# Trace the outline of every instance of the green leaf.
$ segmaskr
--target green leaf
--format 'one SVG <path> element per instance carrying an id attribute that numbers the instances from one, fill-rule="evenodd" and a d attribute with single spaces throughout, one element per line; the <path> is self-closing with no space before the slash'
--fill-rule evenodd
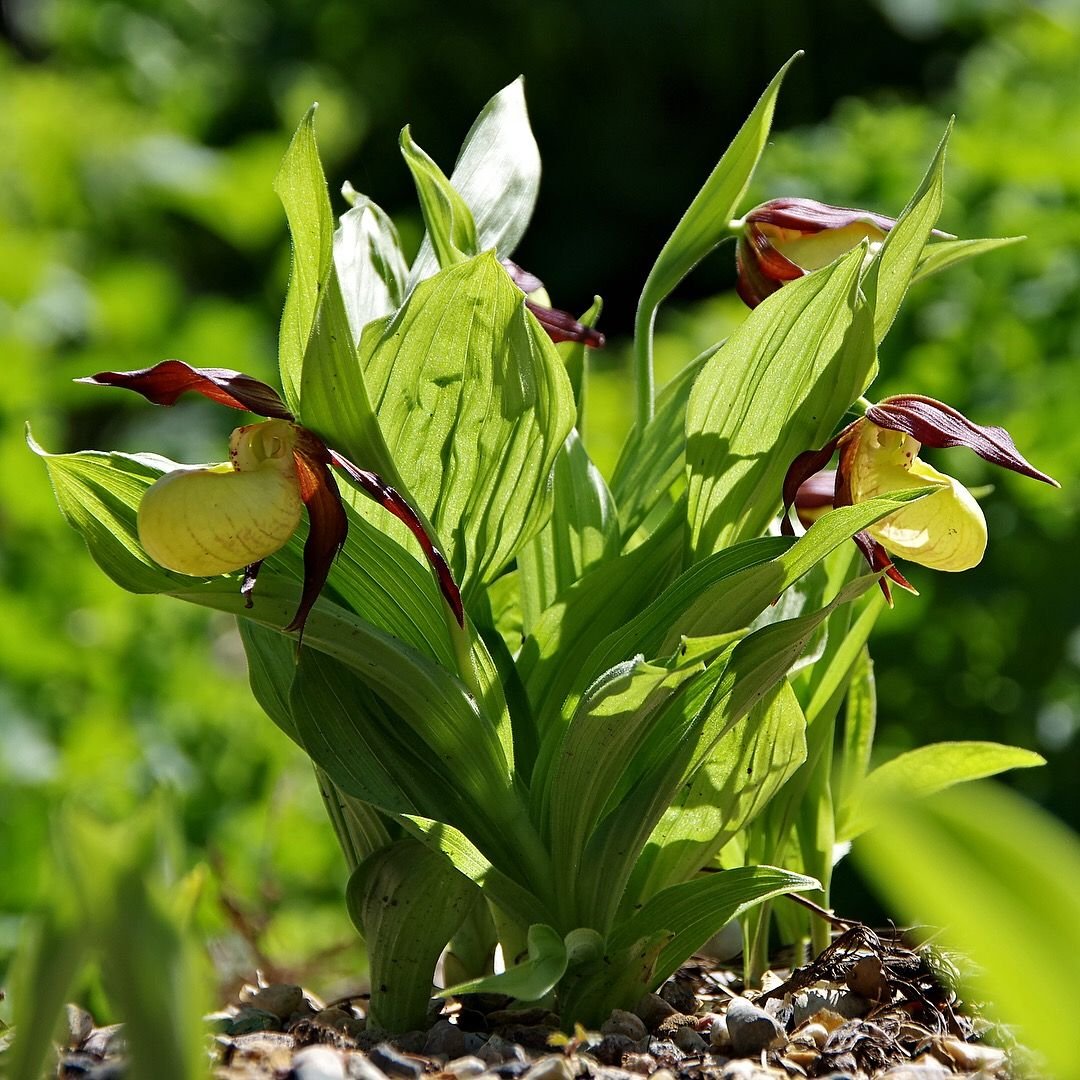
<path id="1" fill-rule="evenodd" d="M 523 628 L 526 633 L 534 626 L 542 613 L 557 597 L 594 567 L 609 562 L 619 556 L 620 540 L 615 505 L 602 475 L 587 455 L 577 431 L 572 430 L 556 460 L 552 477 L 553 509 L 551 518 L 539 534 L 521 549 L 517 558 L 522 602 Z"/>
<path id="2" fill-rule="evenodd" d="M 567 371 L 577 408 L 577 427 L 580 433 L 586 431 L 585 418 L 590 349 L 584 342 L 570 341 L 561 343 L 557 346 Z M 603 308 L 602 298 L 595 296 L 589 309 L 577 320 L 584 326 L 595 327 Z"/>
<path id="3" fill-rule="evenodd" d="M 912 284 L 980 255 L 1024 241 L 1025 236 L 1001 238 L 983 238 L 959 240 L 945 240 L 927 244 L 923 249 L 917 268 L 911 279 Z"/>
<path id="4" fill-rule="evenodd" d="M 983 741 L 957 741 L 930 744 L 899 755 L 872 770 L 853 792 L 848 802 L 842 809 L 839 838 L 846 840 L 854 839 L 876 824 L 880 817 L 879 802 L 908 802 L 924 798 L 960 783 L 989 777 L 1014 768 L 1026 768 L 1046 764 L 1042 755 L 1021 748 Z"/>
<path id="5" fill-rule="evenodd" d="M 408 271 L 396 229 L 390 217 L 368 197 L 353 193 L 352 208 L 340 217 L 338 227 L 333 236 L 334 261 L 353 341 L 358 344 L 364 325 L 391 313 L 404 301 L 406 279 Z"/>
<path id="6" fill-rule="evenodd" d="M 279 367 L 285 401 L 294 415 L 300 412 L 301 376 L 309 339 L 321 300 L 321 290 L 332 266 L 333 220 L 326 192 L 326 185 L 314 134 L 314 118 L 317 105 L 312 105 L 298 126 L 274 182 L 274 188 L 285 210 L 292 238 L 292 257 L 290 279 L 280 330 L 279 345 Z"/>
<path id="7" fill-rule="evenodd" d="M 249 620 L 239 619 L 237 626 L 247 657 L 249 681 L 255 699 L 275 724 L 299 746 L 304 748 L 290 708 L 290 696 L 296 668 L 297 654 L 296 646 L 290 638 Z"/>
<path id="8" fill-rule="evenodd" d="M 792 460 L 804 450 L 824 444 L 865 384 L 874 361 L 870 311 L 858 295 L 859 274 L 864 254 L 861 246 L 829 267 L 789 283 L 758 306 L 710 360 L 694 384 L 686 413 L 687 442 L 689 550 L 696 561 L 740 540 L 761 534 L 778 509 L 783 478 Z"/>
<path id="9" fill-rule="evenodd" d="M 350 913 L 369 945 L 371 994 L 367 1020 L 369 1030 L 394 1033 L 425 1028 L 435 967 L 441 951 L 469 912 L 476 895 L 474 884 L 456 870 L 447 858 L 409 837 L 368 856 L 350 877 L 346 894 Z"/>
<path id="10" fill-rule="evenodd" d="M 876 727 L 877 703 L 873 661 L 865 645 L 852 670 L 847 695 L 841 747 L 834 785 L 836 793 L 836 806 L 843 807 L 848 803 L 856 786 L 862 782 L 869 769 L 871 753 Z"/>
<path id="11" fill-rule="evenodd" d="M 489 993 L 502 994 L 525 1002 L 538 1000 L 552 991 L 565 973 L 568 962 L 568 953 L 563 938 L 550 925 L 534 924 L 528 930 L 528 959 L 500 973 L 446 988 L 443 995 L 460 995 L 470 993 Z"/>
<path id="12" fill-rule="evenodd" d="M 480 252 L 495 249 L 501 258 L 509 257 L 525 232 L 533 211 L 539 189 L 541 166 L 539 151 L 530 127 L 524 96 L 524 79 L 519 77 L 494 96 L 479 114 L 463 143 L 449 182 L 472 213 L 476 229 L 476 250 Z M 412 269 L 410 283 L 414 285 L 436 271 L 437 265 L 429 235 L 422 243 Z"/>
<path id="13" fill-rule="evenodd" d="M 665 386 L 658 397 L 655 415 L 643 429 L 636 423 L 628 434 L 613 474 L 611 487 L 618 507 L 623 537 L 629 537 L 664 496 L 684 477 L 686 436 L 685 427 L 686 407 L 693 384 L 705 364 L 719 348 L 719 344 L 702 353 Z"/>
<path id="14" fill-rule="evenodd" d="M 473 592 L 499 575 L 526 542 L 542 528 L 551 510 L 547 484 L 555 459 L 574 423 L 574 406 L 566 373 L 551 341 L 524 307 L 524 297 L 492 255 L 486 254 L 422 281 L 392 320 L 368 325 L 359 349 L 379 421 L 406 486 L 435 528 L 468 604 Z"/>
<path id="15" fill-rule="evenodd" d="M 635 867 L 623 909 L 646 900 L 667 886 L 688 879 L 711 860 L 730 838 L 753 821 L 806 758 L 805 719 L 790 684 L 784 680 L 720 738 L 715 751 L 680 791 L 649 838 L 649 843 Z"/>
<path id="16" fill-rule="evenodd" d="M 657 310 L 663 301 L 694 266 L 730 234 L 729 224 L 747 188 L 767 140 L 780 84 L 789 67 L 801 53 L 796 53 L 778 72 L 690 205 L 661 251 L 647 279 L 639 300 L 635 322 L 635 360 L 638 371 L 638 423 L 644 426 L 652 417 L 652 337 Z"/>
<path id="17" fill-rule="evenodd" d="M 479 253 L 476 228 L 471 211 L 437 164 L 412 139 L 410 130 L 407 125 L 401 132 L 400 141 L 401 152 L 413 178 L 430 241 L 440 268 L 445 269 L 464 261 Z M 418 281 L 415 267 L 410 279 L 410 287 Z"/>
<path id="18" fill-rule="evenodd" d="M 1039 1075 L 1065 1077 L 1075 1074 L 1075 959 L 1080 953 L 1080 839 L 1051 816 L 1020 797 L 990 783 L 944 792 L 927 801 L 894 801 L 873 830 L 858 841 L 855 851 L 861 867 L 902 919 L 944 927 L 941 934 L 948 947 L 962 950 L 980 969 L 970 977 L 970 997 L 990 1003 L 995 1017 L 1016 1028 L 1019 1041 L 1046 1059 L 1034 1067 Z M 1037 992 L 1032 992 L 1032 978 L 1037 977 Z"/>
<path id="19" fill-rule="evenodd" d="M 945 151 L 953 125 L 950 121 L 924 178 L 912 199 L 888 234 L 874 263 L 867 273 L 864 288 L 874 304 L 874 339 L 879 345 L 884 339 L 900 307 L 942 207 Z"/>

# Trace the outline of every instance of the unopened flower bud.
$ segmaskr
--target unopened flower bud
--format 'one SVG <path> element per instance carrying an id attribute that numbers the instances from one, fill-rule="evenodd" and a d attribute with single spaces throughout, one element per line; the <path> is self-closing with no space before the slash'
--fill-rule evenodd
<path id="1" fill-rule="evenodd" d="M 754 307 L 785 283 L 829 264 L 864 241 L 878 246 L 895 223 L 894 219 L 863 210 L 831 206 L 810 199 L 782 198 L 772 200 L 754 208 L 742 219 L 736 254 L 738 276 L 737 293 L 749 307 Z"/>

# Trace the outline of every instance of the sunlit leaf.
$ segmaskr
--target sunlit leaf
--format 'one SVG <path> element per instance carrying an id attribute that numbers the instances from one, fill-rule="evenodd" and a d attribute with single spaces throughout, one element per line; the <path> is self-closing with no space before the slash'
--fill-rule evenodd
<path id="1" fill-rule="evenodd" d="M 912 284 L 980 255 L 1021 242 L 1026 237 L 1008 237 L 1004 238 L 983 238 L 937 241 L 924 247 L 917 267 L 911 281 Z"/>
<path id="2" fill-rule="evenodd" d="M 568 956 L 563 938 L 550 925 L 534 924 L 528 930 L 528 959 L 500 973 L 446 988 L 444 994 L 457 995 L 472 993 L 489 993 L 502 994 L 524 1001 L 537 1001 L 553 989 L 566 971 Z"/>

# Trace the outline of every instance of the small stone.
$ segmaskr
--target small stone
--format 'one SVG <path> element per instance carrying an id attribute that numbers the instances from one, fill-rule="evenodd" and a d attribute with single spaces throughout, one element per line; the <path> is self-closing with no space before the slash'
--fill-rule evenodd
<path id="1" fill-rule="evenodd" d="M 386 1075 L 376 1066 L 371 1062 L 366 1053 L 350 1053 L 347 1058 L 346 1069 L 349 1080 L 387 1080 Z"/>
<path id="2" fill-rule="evenodd" d="M 760 1073 L 758 1066 L 753 1062 L 745 1059 L 729 1061 L 720 1074 L 720 1080 L 758 1080 Z"/>
<path id="3" fill-rule="evenodd" d="M 653 1039 L 648 1042 L 648 1053 L 654 1057 L 662 1068 L 678 1068 L 684 1056 L 675 1044 L 669 1039 Z"/>
<path id="4" fill-rule="evenodd" d="M 718 1015 L 713 1018 L 709 1031 L 709 1040 L 710 1044 L 714 1049 L 721 1050 L 726 1050 L 730 1048 L 731 1044 L 730 1036 L 728 1030 L 726 1017 Z"/>
<path id="5" fill-rule="evenodd" d="M 746 998 L 736 997 L 730 1002 L 726 1014 L 727 1028 L 731 1041 L 733 1054 L 738 1057 L 749 1057 L 756 1056 L 784 1034 L 782 1026 L 774 1018 Z"/>
<path id="6" fill-rule="evenodd" d="M 414 1030 L 395 1037 L 393 1045 L 398 1050 L 405 1054 L 422 1054 L 427 1037 L 427 1030 Z"/>
<path id="7" fill-rule="evenodd" d="M 791 1004 L 792 1011 L 791 1022 L 794 1027 L 799 1027 L 804 1023 L 817 1017 L 820 1012 L 827 1010 L 848 1019 L 857 1019 L 865 1016 L 869 1010 L 871 1003 L 865 998 L 852 992 L 834 988 L 812 987 L 794 995 Z"/>
<path id="8" fill-rule="evenodd" d="M 574 1080 L 575 1070 L 571 1065 L 567 1057 L 560 1054 L 553 1054 L 540 1059 L 524 1074 L 525 1080 Z"/>
<path id="9" fill-rule="evenodd" d="M 357 1029 L 357 1025 L 362 1023 L 352 1014 L 337 1006 L 333 1006 L 315 1013 L 310 1019 L 316 1024 L 349 1034 L 353 1034 L 357 1030 L 363 1030 L 362 1026 Z M 299 1012 L 299 1017 L 303 1019 L 303 1014 Z"/>
<path id="10" fill-rule="evenodd" d="M 651 1080 L 676 1080 L 675 1074 L 670 1070 L 666 1068 L 659 1069 L 652 1075 Z"/>
<path id="11" fill-rule="evenodd" d="M 673 1037 L 673 1041 L 678 1048 L 688 1055 L 697 1055 L 707 1052 L 708 1044 L 694 1028 L 687 1026 L 683 1026 L 676 1031 Z"/>
<path id="12" fill-rule="evenodd" d="M 263 1031 L 277 1031 L 281 1029 L 282 1023 L 280 1018 L 276 1014 L 263 1009 L 245 1005 L 239 1009 L 235 1016 L 230 1020 L 226 1028 L 226 1035 L 240 1035 Z"/>
<path id="13" fill-rule="evenodd" d="M 823 1023 L 813 1022 L 805 1025 L 794 1033 L 792 1040 L 819 1048 L 823 1047 L 828 1038 L 829 1030 Z"/>
<path id="14" fill-rule="evenodd" d="M 301 986 L 289 984 L 273 984 L 242 996 L 242 1004 L 268 1012 L 284 1021 L 300 1008 L 304 1000 L 304 994 Z"/>
<path id="15" fill-rule="evenodd" d="M 602 1035 L 619 1034 L 638 1042 L 647 1037 L 649 1031 L 640 1017 L 634 1013 L 619 1009 L 615 1009 L 601 1027 L 600 1031 Z"/>
<path id="16" fill-rule="evenodd" d="M 944 1080 L 954 1075 L 952 1070 L 928 1054 L 915 1060 L 892 1068 L 882 1074 L 882 1080 Z"/>
<path id="17" fill-rule="evenodd" d="M 375 1046 L 368 1054 L 370 1061 L 388 1077 L 396 1077 L 402 1080 L 419 1080 L 424 1071 L 420 1063 L 400 1052 L 387 1042 L 382 1042 Z"/>
<path id="18" fill-rule="evenodd" d="M 613 1066 L 621 1066 L 624 1055 L 629 1053 L 640 1052 L 642 1048 L 641 1041 L 632 1039 L 625 1035 L 619 1034 L 609 1034 L 604 1036 L 598 1045 L 590 1051 L 594 1057 L 604 1065 Z"/>
<path id="19" fill-rule="evenodd" d="M 696 1007 L 697 1002 L 693 984 L 688 978 L 677 975 L 665 982 L 659 992 L 660 997 L 673 1006 L 678 1013 L 692 1014 Z"/>
<path id="20" fill-rule="evenodd" d="M 428 1032 L 423 1049 L 424 1054 L 430 1056 L 437 1056 L 449 1059 L 461 1057 L 465 1052 L 465 1032 L 444 1018 L 434 1024 Z"/>
<path id="21" fill-rule="evenodd" d="M 889 991 L 889 984 L 884 975 L 881 959 L 876 954 L 869 954 L 858 958 L 847 977 L 847 985 L 855 993 L 871 1001 L 883 1001 Z"/>
<path id="22" fill-rule="evenodd" d="M 501 1080 L 517 1080 L 527 1072 L 530 1067 L 530 1062 L 526 1061 L 508 1061 L 498 1065 L 493 1066 L 492 1073 Z"/>
<path id="23" fill-rule="evenodd" d="M 1004 1050 L 997 1047 L 976 1043 L 969 1043 L 954 1036 L 944 1036 L 936 1039 L 931 1051 L 943 1061 L 954 1065 L 958 1071 L 969 1072 L 985 1071 L 991 1073 L 999 1069 L 1005 1064 L 1007 1056 Z"/>
<path id="24" fill-rule="evenodd" d="M 608 1066 L 602 1066 L 591 1069 L 595 1080 L 636 1080 L 635 1075 L 623 1068 Z"/>
<path id="25" fill-rule="evenodd" d="M 647 1076 L 654 1076 L 658 1070 L 656 1060 L 650 1053 L 628 1053 L 623 1056 L 622 1066 L 627 1072 L 641 1074 Z"/>
<path id="26" fill-rule="evenodd" d="M 679 1011 L 657 994 L 646 994 L 639 1001 L 633 1011 L 644 1023 L 648 1031 L 655 1032 L 665 1020 Z"/>
<path id="27" fill-rule="evenodd" d="M 443 1071 L 464 1080 L 478 1076 L 487 1070 L 487 1062 L 474 1055 L 467 1055 L 449 1061 L 445 1066 Z"/>
<path id="28" fill-rule="evenodd" d="M 545 1024 L 535 1025 L 511 1025 L 501 1026 L 498 1030 L 498 1034 L 512 1042 L 534 1051 L 545 1052 L 550 1049 L 550 1037 L 558 1031 L 558 1026 Z"/>
<path id="29" fill-rule="evenodd" d="M 496 1065 L 508 1061 L 527 1062 L 527 1056 L 523 1047 L 500 1036 L 493 1034 L 486 1041 L 480 1049 L 476 1051 L 476 1056 L 489 1065 Z"/>
<path id="30" fill-rule="evenodd" d="M 346 1080 L 346 1064 L 344 1058 L 338 1051 L 322 1045 L 311 1045 L 301 1049 L 294 1054 L 292 1062 L 294 1080 Z"/>
<path id="31" fill-rule="evenodd" d="M 79 1049 L 89 1036 L 94 1027 L 93 1019 L 89 1013 L 76 1004 L 68 1003 L 66 1007 L 66 1016 L 68 1031 L 68 1046 L 72 1049 Z"/>

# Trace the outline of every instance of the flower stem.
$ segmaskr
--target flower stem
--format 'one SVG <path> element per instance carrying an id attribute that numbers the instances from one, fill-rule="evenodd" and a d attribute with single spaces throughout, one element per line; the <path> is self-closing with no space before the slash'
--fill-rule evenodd
<path id="1" fill-rule="evenodd" d="M 654 397 L 653 340 L 656 309 L 656 305 L 649 307 L 639 307 L 635 319 L 634 346 L 634 375 L 636 391 L 636 415 L 638 428 L 641 432 L 654 416 Z"/>

